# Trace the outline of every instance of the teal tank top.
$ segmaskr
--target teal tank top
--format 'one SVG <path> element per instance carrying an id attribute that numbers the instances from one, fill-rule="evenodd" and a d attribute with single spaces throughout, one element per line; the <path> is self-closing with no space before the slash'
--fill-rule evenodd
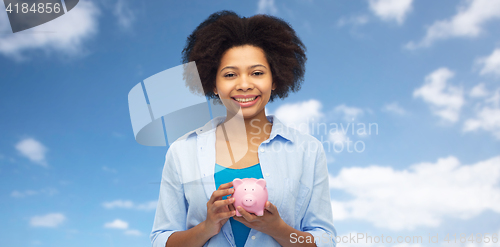
<path id="1" fill-rule="evenodd" d="M 258 179 L 263 178 L 260 166 L 260 162 L 258 164 L 248 167 L 241 169 L 235 169 L 229 168 L 216 164 L 214 177 L 215 181 L 216 189 L 222 184 L 230 182 L 237 178 L 243 179 L 244 178 L 254 178 Z M 235 220 L 231 217 L 229 219 L 233 233 L 235 241 L 237 247 L 244 247 L 246 241 L 248 237 L 249 233 L 251 229 L 243 224 Z M 224 196 L 223 199 L 227 199 L 227 196 Z"/>

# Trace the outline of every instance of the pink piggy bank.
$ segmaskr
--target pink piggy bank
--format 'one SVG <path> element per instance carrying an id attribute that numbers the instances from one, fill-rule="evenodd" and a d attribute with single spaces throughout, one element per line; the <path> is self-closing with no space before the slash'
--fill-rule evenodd
<path id="1" fill-rule="evenodd" d="M 263 179 L 247 178 L 241 179 L 237 178 L 233 180 L 234 193 L 233 193 L 232 197 L 235 198 L 234 205 L 235 209 L 239 206 L 241 206 L 248 212 L 256 214 L 258 216 L 263 216 L 265 204 L 268 199 L 268 194 L 266 186 L 266 181 Z M 237 209 L 236 211 L 236 216 L 242 216 Z"/>

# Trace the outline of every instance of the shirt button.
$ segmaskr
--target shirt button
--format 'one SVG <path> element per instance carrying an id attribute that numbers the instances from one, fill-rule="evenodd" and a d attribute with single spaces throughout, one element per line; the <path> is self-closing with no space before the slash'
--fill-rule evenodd
<path id="1" fill-rule="evenodd" d="M 265 176 L 268 177 L 271 175 L 269 173 L 265 173 Z"/>
<path id="2" fill-rule="evenodd" d="M 266 151 L 262 148 L 260 148 L 260 152 L 263 153 Z"/>
<path id="3" fill-rule="evenodd" d="M 253 241 L 256 237 L 254 236 L 252 236 Z"/>

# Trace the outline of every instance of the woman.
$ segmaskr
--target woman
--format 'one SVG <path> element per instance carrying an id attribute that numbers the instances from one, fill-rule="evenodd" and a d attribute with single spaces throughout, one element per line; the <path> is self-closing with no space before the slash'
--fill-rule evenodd
<path id="1" fill-rule="evenodd" d="M 290 26 L 279 18 L 266 15 L 258 15 L 248 18 L 242 18 L 230 11 L 221 11 L 213 14 L 196 28 L 188 38 L 183 54 L 183 63 L 195 61 L 205 95 L 223 103 L 227 111 L 226 116 L 214 118 L 203 127 L 188 133 L 170 146 L 163 171 L 158 204 L 151 239 L 153 246 L 262 246 L 334 246 L 335 231 L 332 220 L 326 159 L 322 143 L 310 135 L 301 133 L 284 125 L 274 115 L 266 116 L 265 105 L 277 97 L 286 98 L 288 91 L 299 91 L 305 70 L 305 47 Z M 232 179 L 245 177 L 262 178 L 266 180 L 269 198 L 266 202 L 264 216 L 259 216 L 246 212 L 242 207 L 234 208 Z M 236 209 L 242 215 L 236 217 Z"/>

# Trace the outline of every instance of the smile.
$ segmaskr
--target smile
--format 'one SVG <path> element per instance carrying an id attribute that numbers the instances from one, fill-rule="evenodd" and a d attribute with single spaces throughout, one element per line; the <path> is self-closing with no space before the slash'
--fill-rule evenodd
<path id="1" fill-rule="evenodd" d="M 231 98 L 236 102 L 242 107 L 248 107 L 253 105 L 257 102 L 260 97 L 261 96 L 256 96 L 252 98 Z"/>
<path id="2" fill-rule="evenodd" d="M 250 102 L 255 100 L 258 96 L 251 98 L 232 98 L 239 102 Z"/>

